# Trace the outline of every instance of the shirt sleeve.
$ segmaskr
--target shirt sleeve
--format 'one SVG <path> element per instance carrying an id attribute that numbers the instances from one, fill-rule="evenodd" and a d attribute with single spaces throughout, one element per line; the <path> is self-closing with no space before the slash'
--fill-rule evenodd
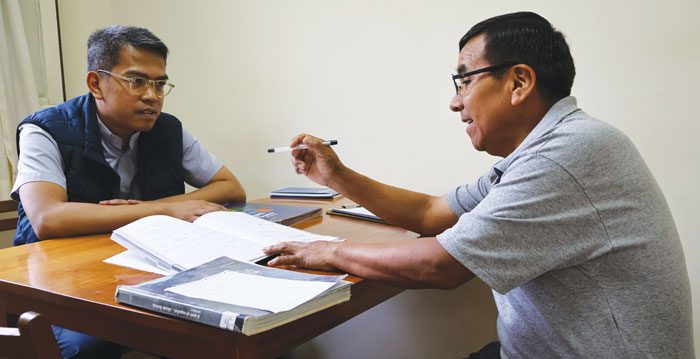
<path id="1" fill-rule="evenodd" d="M 15 200 L 20 200 L 19 195 L 19 190 L 22 185 L 31 182 L 44 181 L 54 183 L 66 189 L 66 178 L 64 172 L 62 159 L 57 143 L 48 132 L 35 125 L 29 124 L 25 124 L 20 128 L 19 147 L 18 173 L 13 187 L 11 193 L 11 197 Z"/>
<path id="2" fill-rule="evenodd" d="M 184 128 L 182 129 L 183 137 L 183 167 L 185 171 L 185 182 L 194 187 L 200 188 L 207 184 L 222 167 L 223 163 L 216 157 L 205 149 L 203 145 Z"/>
<path id="3" fill-rule="evenodd" d="M 463 214 L 471 211 L 486 197 L 494 183 L 498 182 L 500 176 L 495 168 L 483 175 L 475 182 L 471 184 L 459 186 L 447 194 L 448 205 L 455 215 L 459 217 Z"/>
<path id="4" fill-rule="evenodd" d="M 457 260 L 496 291 L 503 294 L 551 270 L 578 265 L 610 250 L 611 245 L 598 214 L 580 185 L 568 172 L 547 158 L 534 155 L 516 160 L 488 193 L 472 210 L 461 215 L 456 225 L 436 237 L 438 241 Z"/>

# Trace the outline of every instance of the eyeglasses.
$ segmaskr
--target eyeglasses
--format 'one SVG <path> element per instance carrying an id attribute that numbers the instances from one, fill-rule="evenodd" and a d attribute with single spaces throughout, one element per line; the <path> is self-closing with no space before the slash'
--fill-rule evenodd
<path id="1" fill-rule="evenodd" d="M 463 95 L 466 89 L 466 86 L 468 83 L 464 78 L 481 73 L 493 72 L 509 68 L 519 63 L 517 62 L 511 61 L 502 64 L 491 66 L 486 67 L 471 71 L 452 75 L 452 79 L 454 83 L 455 89 L 457 94 Z"/>
<path id="2" fill-rule="evenodd" d="M 156 94 L 156 96 L 162 98 L 168 95 L 175 85 L 167 80 L 153 80 L 137 76 L 133 77 L 128 77 L 124 76 L 104 70 L 95 70 L 99 73 L 104 73 L 120 79 L 129 83 L 130 90 L 135 94 L 143 94 L 149 86 L 153 88 Z"/>

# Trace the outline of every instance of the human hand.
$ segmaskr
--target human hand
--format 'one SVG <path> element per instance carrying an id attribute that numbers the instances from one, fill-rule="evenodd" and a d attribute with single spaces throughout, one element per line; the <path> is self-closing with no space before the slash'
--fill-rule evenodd
<path id="1" fill-rule="evenodd" d="M 268 266 L 281 266 L 285 265 L 306 268 L 324 270 L 332 270 L 337 269 L 330 263 L 335 249 L 340 243 L 325 241 L 308 242 L 285 242 L 265 247 L 262 251 L 267 255 L 278 255 L 268 262 Z"/>
<path id="2" fill-rule="evenodd" d="M 295 147 L 301 144 L 305 145 L 309 148 L 302 150 L 292 150 L 292 163 L 297 174 L 303 174 L 313 181 L 321 185 L 330 187 L 334 177 L 339 173 L 343 166 L 336 153 L 328 146 L 324 145 L 322 139 L 306 134 L 300 134 L 292 139 L 290 147 Z"/>
<path id="3" fill-rule="evenodd" d="M 113 199 L 109 200 L 104 200 L 99 202 L 100 205 L 130 205 L 142 203 L 144 202 L 140 200 L 128 199 Z"/>
<path id="4" fill-rule="evenodd" d="M 165 206 L 166 210 L 164 214 L 180 219 L 192 222 L 204 214 L 215 211 L 225 211 L 229 209 L 219 204 L 214 203 L 202 200 L 186 200 L 188 201 L 168 202 L 161 203 Z"/>

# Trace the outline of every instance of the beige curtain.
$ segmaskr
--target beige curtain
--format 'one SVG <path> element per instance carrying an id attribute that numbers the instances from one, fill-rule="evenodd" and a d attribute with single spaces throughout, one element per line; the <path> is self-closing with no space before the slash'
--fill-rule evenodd
<path id="1" fill-rule="evenodd" d="M 27 39 L 23 24 L 23 19 L 20 9 L 20 2 L 25 0 L 0 0 L 0 160 L 0 199 L 8 199 L 16 173 L 17 156 L 15 133 L 17 125 L 24 117 L 40 108 L 37 88 L 32 67 Z"/>

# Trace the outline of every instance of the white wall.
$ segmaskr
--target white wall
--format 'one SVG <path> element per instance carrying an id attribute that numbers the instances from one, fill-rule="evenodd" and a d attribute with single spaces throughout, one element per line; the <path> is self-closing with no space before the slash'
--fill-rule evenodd
<path id="1" fill-rule="evenodd" d="M 696 328 L 700 322 L 700 269 L 698 236 L 700 229 L 696 207 L 700 200 L 700 171 L 697 161 L 700 124 L 694 110 L 700 76 L 695 65 L 700 57 L 700 2 L 693 0 L 618 2 L 597 0 L 582 2 L 537 1 L 525 8 L 521 1 L 477 2 L 457 1 L 325 1 L 321 0 L 271 1 L 87 1 L 58 1 L 68 97 L 84 93 L 85 43 L 90 31 L 114 22 L 149 27 L 172 48 L 167 70 L 176 87 L 166 101 L 165 111 L 176 114 L 197 137 L 235 172 L 252 198 L 264 197 L 270 189 L 290 185 L 311 185 L 307 180 L 292 173 L 287 155 L 268 155 L 265 148 L 287 144 L 291 137 L 302 131 L 340 140 L 336 149 L 346 164 L 380 180 L 437 195 L 479 176 L 497 159 L 473 150 L 457 115 L 450 112 L 447 105 L 454 90 L 448 76 L 456 65 L 458 39 L 477 21 L 501 13 L 527 9 L 541 13 L 568 36 L 578 72 L 573 91 L 583 109 L 623 130 L 637 145 L 666 194 L 682 237 L 693 289 Z M 432 291 L 406 293 L 374 311 L 379 318 L 359 318 L 334 331 L 348 335 L 367 335 L 359 346 L 354 340 L 335 340 L 331 331 L 310 347 L 325 348 L 332 343 L 334 357 L 379 353 L 376 349 L 395 341 L 396 357 L 421 357 L 427 348 L 453 358 L 475 348 L 472 341 L 458 349 L 440 342 L 444 337 L 471 337 L 484 328 L 492 336 L 490 302 L 453 299 L 470 296 L 479 284 L 452 293 Z M 411 316 L 429 306 L 441 307 L 443 314 L 458 311 L 452 327 L 426 334 L 420 327 L 429 316 L 418 318 Z M 403 327 L 400 317 L 416 318 L 416 325 Z M 323 349 L 308 349 L 320 356 L 332 356 Z M 401 349 L 402 337 L 410 337 L 408 348 Z M 378 332 L 366 332 L 375 325 L 384 329 Z M 475 319 L 469 315 L 487 313 Z"/>

